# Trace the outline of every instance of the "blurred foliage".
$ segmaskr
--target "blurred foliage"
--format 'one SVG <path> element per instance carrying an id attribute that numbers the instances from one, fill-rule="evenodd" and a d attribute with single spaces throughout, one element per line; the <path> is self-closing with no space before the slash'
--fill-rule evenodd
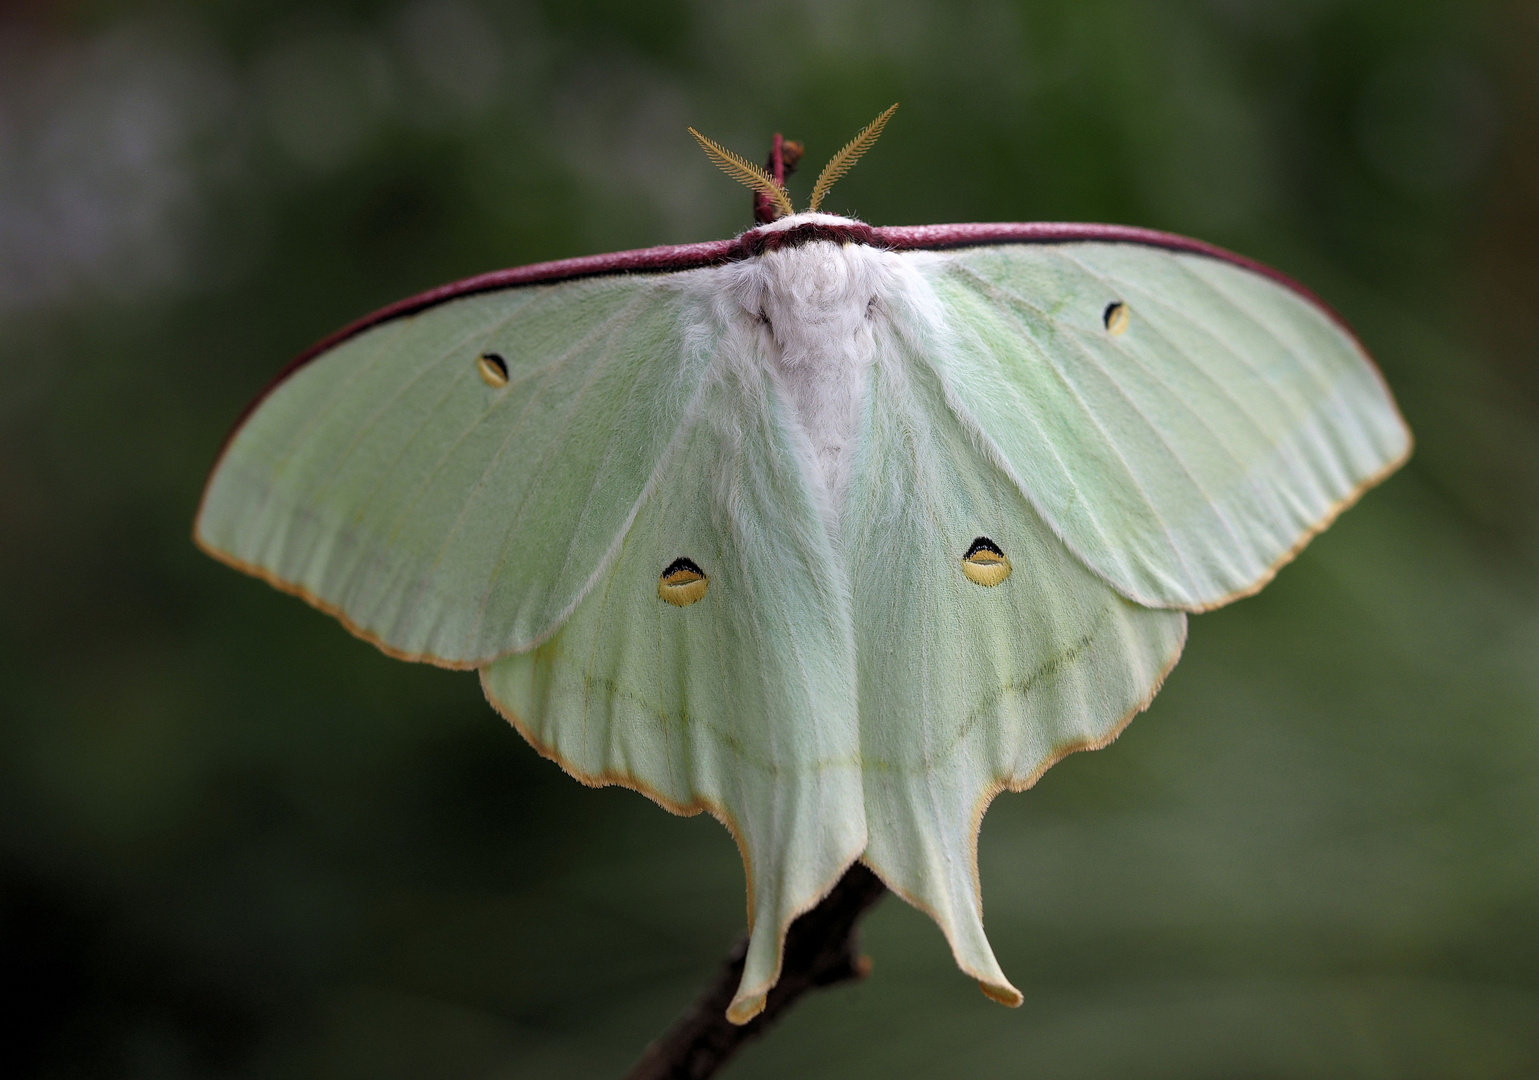
<path id="1" fill-rule="evenodd" d="M 1532 3 L 1411 0 L 958 0 L 494 4 L 493 0 L 142 2 L 32 0 L 0 16 L 0 965 L 18 996 L 4 1018 L 8 1075 L 413 1077 L 615 1076 L 710 974 L 743 920 L 741 868 L 728 835 L 708 819 L 674 819 L 630 792 L 585 790 L 531 752 L 482 702 L 473 677 L 389 661 L 313 610 L 199 556 L 188 539 L 202 478 L 230 421 L 289 355 L 347 320 L 406 293 L 494 267 L 631 246 L 727 236 L 748 224 L 748 196 L 716 174 L 683 130 L 688 123 L 755 157 L 776 129 L 803 140 L 816 164 L 893 99 L 904 104 L 878 148 L 835 191 L 830 207 L 880 223 L 1049 219 L 1116 220 L 1190 233 L 1276 264 L 1336 304 L 1378 357 L 1420 441 L 1412 465 L 1350 512 L 1259 597 L 1194 620 L 1187 655 L 1153 708 L 1111 749 L 1061 763 L 1032 792 L 999 800 L 982 831 L 982 875 L 992 939 L 1028 1002 L 1012 1013 L 980 998 L 925 917 L 890 898 L 867 923 L 872 979 L 810 1000 L 729 1071 L 755 1076 L 1511 1077 L 1539 1075 L 1539 359 L 1532 330 L 1539 276 L 1539 23 Z"/>

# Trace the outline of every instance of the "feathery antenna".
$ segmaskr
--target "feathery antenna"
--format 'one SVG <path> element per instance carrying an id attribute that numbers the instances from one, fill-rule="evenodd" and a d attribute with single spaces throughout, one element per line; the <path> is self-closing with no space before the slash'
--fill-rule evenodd
<path id="1" fill-rule="evenodd" d="M 689 131 L 712 161 L 731 178 L 767 196 L 772 202 L 779 216 L 788 216 L 794 213 L 790 199 L 784 188 L 760 166 L 739 156 L 690 127 Z"/>
<path id="2" fill-rule="evenodd" d="M 828 161 L 816 180 L 808 210 L 816 211 L 829 190 L 836 181 L 844 176 L 873 145 L 886 124 L 898 107 L 898 103 L 894 103 L 863 129 Z"/>

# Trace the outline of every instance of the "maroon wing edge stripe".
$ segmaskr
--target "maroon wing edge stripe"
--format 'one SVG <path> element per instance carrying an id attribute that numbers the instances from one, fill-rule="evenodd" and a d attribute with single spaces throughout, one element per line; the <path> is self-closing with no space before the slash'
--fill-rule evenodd
<path id="1" fill-rule="evenodd" d="M 390 304 L 345 326 L 315 343 L 288 362 L 241 412 L 220 446 L 220 458 L 236 433 L 253 412 L 277 387 L 316 357 L 368 329 L 391 320 L 412 315 L 439 304 L 470 295 L 512 287 L 632 272 L 663 272 L 715 265 L 730 261 L 739 249 L 739 239 L 680 245 L 670 245 L 552 261 L 493 271 L 440 286 Z"/>
<path id="2" fill-rule="evenodd" d="M 1212 244 L 1184 236 L 1133 226 L 1099 224 L 1042 222 L 1038 223 L 990 223 L 879 227 L 873 230 L 879 244 L 893 250 L 932 250 L 1011 243 L 1047 244 L 1081 242 L 1130 243 L 1207 256 L 1250 270 L 1294 292 L 1318 308 L 1362 347 L 1351 327 L 1337 311 L 1306 286 L 1263 263 Z"/>
<path id="3" fill-rule="evenodd" d="M 1131 243 L 1212 257 L 1258 273 L 1307 299 L 1357 342 L 1349 325 L 1335 310 L 1302 284 L 1262 263 L 1199 240 L 1139 227 L 1101 224 L 1039 222 L 870 227 L 858 222 L 849 227 L 812 224 L 774 232 L 751 230 L 731 240 L 662 246 L 546 262 L 490 272 L 438 287 L 388 305 L 334 332 L 293 358 L 243 409 L 221 444 L 214 468 L 245 421 L 278 386 L 316 357 L 367 329 L 461 297 L 507 288 L 626 273 L 660 273 L 720 265 L 776 247 L 815 240 L 846 238 L 896 251 L 933 250 L 1012 243 L 1045 244 L 1084 242 Z"/>

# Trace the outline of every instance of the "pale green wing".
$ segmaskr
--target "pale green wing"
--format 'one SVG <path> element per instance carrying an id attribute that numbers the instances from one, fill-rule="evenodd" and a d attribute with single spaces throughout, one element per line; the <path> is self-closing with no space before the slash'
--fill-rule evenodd
<path id="1" fill-rule="evenodd" d="M 868 847 L 864 859 L 894 891 L 935 918 L 946 934 L 958 964 L 995 999 L 1018 1005 L 1021 996 L 1002 974 L 983 931 L 975 846 L 983 812 L 998 791 L 1028 787 L 1051 764 L 1071 751 L 1103 746 L 1149 702 L 1181 651 L 1187 618 L 1181 612 L 1148 609 L 1126 600 L 1069 552 L 946 403 L 944 388 L 927 362 L 891 341 L 878 350 L 862 447 L 855 463 L 844 534 L 853 588 Z M 990 588 L 964 576 L 962 557 L 979 536 L 995 542 L 1012 564 L 1009 576 Z"/>
<path id="2" fill-rule="evenodd" d="M 951 336 L 930 352 L 952 400 L 1059 536 L 1101 576 L 1139 603 L 1201 611 L 1254 591 L 1358 494 L 1397 466 L 1409 452 L 1409 433 L 1376 371 L 1355 341 L 1314 302 L 1256 272 L 1211 257 L 1128 243 L 1003 244 L 947 253 L 909 253 L 937 293 Z M 1121 317 L 1106 318 L 1113 303 L 1126 305 Z"/>
<path id="3" fill-rule="evenodd" d="M 215 555 L 307 598 L 394 654 L 465 668 L 536 643 L 571 609 L 617 544 L 700 384 L 709 342 L 684 341 L 690 311 L 674 276 L 600 277 L 468 296 L 368 329 L 307 364 L 275 389 L 240 428 L 211 476 L 195 529 L 198 541 Z M 477 357 L 494 352 L 506 366 L 506 386 L 490 386 L 478 370 Z"/>
<path id="4" fill-rule="evenodd" d="M 740 988 L 727 1015 L 742 1023 L 757 1013 L 779 973 L 782 941 L 790 921 L 825 894 L 865 845 L 847 581 L 807 482 L 810 447 L 801 446 L 759 364 L 723 364 L 711 378 L 691 424 L 625 537 L 618 557 L 559 631 L 532 652 L 507 657 L 483 670 L 486 695 L 538 749 L 585 783 L 633 786 L 679 813 L 708 809 L 732 830 L 746 863 L 751 937 Z M 659 599 L 659 575 L 678 558 L 688 558 L 707 575 L 704 597 L 682 608 Z"/>

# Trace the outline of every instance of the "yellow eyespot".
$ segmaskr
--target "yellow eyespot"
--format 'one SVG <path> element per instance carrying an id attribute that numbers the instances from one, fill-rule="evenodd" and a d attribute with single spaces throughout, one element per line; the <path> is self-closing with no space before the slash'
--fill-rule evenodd
<path id="1" fill-rule="evenodd" d="M 681 607 L 690 605 L 702 599 L 707 591 L 709 580 L 699 566 L 689 559 L 681 557 L 670 563 L 660 576 L 657 593 L 661 599 L 672 605 Z"/>
<path id="2" fill-rule="evenodd" d="M 1106 306 L 1103 313 L 1103 323 L 1107 331 L 1113 336 L 1120 336 L 1128 330 L 1130 315 L 1128 307 L 1123 301 L 1113 301 Z"/>
<path id="3" fill-rule="evenodd" d="M 500 388 L 506 386 L 508 379 L 508 371 L 506 363 L 498 353 L 488 352 L 478 356 L 476 363 L 481 378 L 488 385 L 494 388 Z"/>
<path id="4" fill-rule="evenodd" d="M 962 558 L 962 571 L 969 580 L 979 585 L 987 587 L 997 586 L 1006 580 L 1011 572 L 1010 562 L 997 545 L 987 537 L 977 537 Z"/>

